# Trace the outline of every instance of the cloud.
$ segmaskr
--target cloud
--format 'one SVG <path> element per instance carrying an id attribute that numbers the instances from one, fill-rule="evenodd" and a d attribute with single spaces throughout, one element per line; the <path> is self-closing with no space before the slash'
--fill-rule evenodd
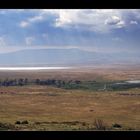
<path id="1" fill-rule="evenodd" d="M 56 10 L 47 9 L 43 9 L 41 10 L 36 11 L 36 15 L 26 19 L 26 20 L 20 22 L 20 27 L 26 27 L 33 24 L 33 23 L 40 22 L 44 20 L 50 16 L 54 16 L 55 18 L 55 22 L 51 24 L 55 26 L 53 27 L 64 28 L 79 28 L 82 24 L 83 29 L 86 30 L 90 30 L 95 31 L 102 30 L 102 31 L 106 30 L 106 27 L 103 26 L 104 22 L 108 17 L 112 15 L 112 12 L 115 13 L 119 13 L 117 12 L 113 12 L 115 10 L 95 10 L 77 9 L 69 9 L 65 10 L 63 9 L 59 10 L 55 9 Z M 80 29 L 82 30 L 81 27 Z"/>
<path id="2" fill-rule="evenodd" d="M 44 20 L 49 19 L 50 16 L 54 16 L 55 20 L 53 21 L 51 21 L 53 26 L 57 28 L 70 29 L 85 30 L 94 32 L 105 33 L 109 32 L 113 29 L 128 27 L 130 23 L 131 24 L 136 24 L 138 19 L 139 21 L 140 19 L 140 11 L 138 10 L 132 9 L 128 10 L 130 9 L 53 9 L 55 10 L 47 9 L 42 9 L 38 10 L 31 10 L 34 11 L 35 15 L 28 18 L 20 22 L 20 27 L 26 28 L 26 27 L 30 26 L 35 23 L 39 22 L 43 22 Z M 132 19 L 129 19 L 129 15 L 131 14 L 132 16 L 136 18 L 135 22 L 131 22 Z"/>
<path id="3" fill-rule="evenodd" d="M 0 48 L 2 46 L 6 46 L 6 41 L 4 37 L 2 35 L 0 38 Z"/>
<path id="4" fill-rule="evenodd" d="M 105 24 L 107 24 L 113 26 L 115 27 L 113 28 L 121 28 L 125 26 L 125 23 L 120 17 L 116 16 L 111 16 L 113 17 L 109 17 L 106 21 L 105 19 Z"/>
<path id="5" fill-rule="evenodd" d="M 112 16 L 112 17 L 107 19 L 106 21 L 105 19 L 105 24 L 114 25 L 120 22 L 120 18 L 116 16 Z"/>
<path id="6" fill-rule="evenodd" d="M 36 39 L 33 37 L 26 37 L 25 39 L 26 45 L 32 45 L 34 40 Z"/>
<path id="7" fill-rule="evenodd" d="M 137 26 L 138 22 L 136 21 L 130 21 L 130 24 L 136 24 Z"/>
<path id="8" fill-rule="evenodd" d="M 120 28 L 125 26 L 125 21 L 122 20 L 122 14 L 121 10 L 113 10 L 109 9 L 105 10 L 88 10 L 85 9 L 81 10 L 65 10 L 53 11 L 53 13 L 58 14 L 58 18 L 56 18 L 56 21 L 54 25 L 57 27 L 66 28 L 79 28 L 82 24 L 83 29 L 90 30 L 90 31 L 103 32 L 107 32 L 111 30 L 111 29 L 117 27 L 115 28 Z M 117 25 L 113 27 L 112 25 Z"/>
<path id="9" fill-rule="evenodd" d="M 20 23 L 20 27 L 26 28 L 25 27 L 29 26 L 29 23 L 25 21 L 23 21 Z"/>
<path id="10" fill-rule="evenodd" d="M 125 22 L 123 21 L 121 21 L 117 23 L 117 28 L 122 28 L 126 26 Z"/>
<path id="11" fill-rule="evenodd" d="M 72 10 L 56 10 L 48 11 L 51 13 L 57 15 L 57 17 L 54 24 L 55 27 L 62 28 L 72 29 L 73 28 L 83 30 L 91 31 L 101 33 L 106 33 L 112 31 L 112 29 L 125 28 L 126 28 L 129 30 L 130 27 L 129 26 L 132 19 L 133 18 L 135 22 L 131 24 L 136 24 L 136 22 L 140 21 L 140 10 L 136 9 L 96 9 L 81 9 L 75 10 L 70 9 Z"/>
<path id="12" fill-rule="evenodd" d="M 37 16 L 32 17 L 28 19 L 28 22 L 32 23 L 35 22 L 41 21 L 45 18 L 41 15 L 37 15 Z"/>
<path id="13" fill-rule="evenodd" d="M 124 46 L 130 45 L 131 41 L 133 45 L 137 39 L 139 45 L 139 42 L 138 38 L 140 33 L 140 27 L 138 23 L 140 22 L 140 10 L 130 9 L 129 10 L 125 9 L 66 9 L 44 9 L 36 10 L 38 9 L 21 10 L 21 11 L 17 9 L 13 11 L 9 10 L 0 11 L 0 22 L 0 37 L 4 34 L 8 35 L 4 39 L 0 39 L 1 44 L 9 44 L 16 45 L 14 44 L 21 45 L 48 45 L 52 46 L 55 45 L 59 46 L 64 45 L 79 45 L 80 47 L 85 46 L 107 46 L 117 44 L 118 45 L 119 40 L 117 39 L 112 40 L 113 37 L 120 37 L 123 41 L 119 45 L 124 42 L 128 43 Z M 131 37 L 134 41 L 132 42 Z M 27 28 L 29 30 L 24 30 Z"/>
<path id="14" fill-rule="evenodd" d="M 119 37 L 114 37 L 116 38 L 112 38 L 113 41 L 118 42 L 119 42 L 123 40 Z"/>
<path id="15" fill-rule="evenodd" d="M 25 21 L 21 21 L 19 25 L 21 27 L 25 28 L 32 24 L 33 23 L 38 22 L 43 20 L 43 16 L 39 15 L 40 16 L 36 16 L 29 18 Z"/>

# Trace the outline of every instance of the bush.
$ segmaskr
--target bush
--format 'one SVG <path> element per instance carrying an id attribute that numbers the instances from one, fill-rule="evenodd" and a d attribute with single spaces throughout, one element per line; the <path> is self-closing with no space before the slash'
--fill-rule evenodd
<path id="1" fill-rule="evenodd" d="M 120 128 L 123 127 L 119 124 L 116 123 L 112 125 L 112 126 L 116 128 Z"/>
<path id="2" fill-rule="evenodd" d="M 21 122 L 20 121 L 16 121 L 15 124 L 21 124 Z"/>
<path id="3" fill-rule="evenodd" d="M 106 130 L 106 127 L 103 121 L 99 119 L 96 120 L 96 118 L 94 124 L 97 130 Z"/>
<path id="4" fill-rule="evenodd" d="M 4 130 L 17 130 L 17 128 L 13 125 L 9 123 L 1 123 L 0 121 L 0 132 L 2 130 L 6 131 Z"/>
<path id="5" fill-rule="evenodd" d="M 21 122 L 20 121 L 16 121 L 15 124 L 28 124 L 30 123 L 26 120 L 25 120 Z"/>
<path id="6" fill-rule="evenodd" d="M 25 120 L 20 123 L 22 124 L 28 124 L 28 122 L 29 121 Z"/>

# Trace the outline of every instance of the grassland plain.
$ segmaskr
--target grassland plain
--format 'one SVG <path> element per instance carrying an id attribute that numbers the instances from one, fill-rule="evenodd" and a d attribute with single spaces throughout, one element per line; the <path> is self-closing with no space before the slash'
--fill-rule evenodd
<path id="1" fill-rule="evenodd" d="M 114 130 L 140 130 L 140 88 L 126 89 L 127 90 L 110 91 L 106 90 L 102 91 L 89 90 L 77 89 L 69 89 L 59 88 L 51 86 L 31 85 L 24 86 L 10 86 L 8 87 L 0 86 L 0 129 L 3 130 L 95 130 L 99 129 Z M 66 80 L 71 79 L 82 80 L 111 81 L 124 80 L 131 79 L 131 75 L 135 79 L 139 78 L 138 76 L 139 72 L 137 69 L 133 70 L 124 70 L 120 71 L 108 70 L 107 69 L 103 71 L 96 70 L 92 71 L 91 70 L 85 71 L 68 71 L 50 72 L 52 71 L 44 72 L 46 71 L 40 72 L 0 72 L 1 79 L 8 78 L 23 78 L 27 77 L 32 79 L 36 78 L 40 78 L 44 79 L 49 78 L 61 79 Z M 113 73 L 116 73 L 115 77 L 113 80 Z"/>

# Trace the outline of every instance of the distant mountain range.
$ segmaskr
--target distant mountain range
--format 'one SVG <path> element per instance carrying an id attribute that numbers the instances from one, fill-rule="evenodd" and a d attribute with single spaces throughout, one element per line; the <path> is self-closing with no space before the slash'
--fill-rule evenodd
<path id="1" fill-rule="evenodd" d="M 9 53 L 1 54 L 0 55 L 0 66 L 44 66 L 58 66 L 63 65 L 67 66 L 76 65 L 91 65 L 106 64 L 125 63 L 140 63 L 140 57 L 139 53 L 109 53 L 91 52 L 78 49 L 33 49 L 35 50 L 32 49 L 28 50 L 23 50 Z"/>

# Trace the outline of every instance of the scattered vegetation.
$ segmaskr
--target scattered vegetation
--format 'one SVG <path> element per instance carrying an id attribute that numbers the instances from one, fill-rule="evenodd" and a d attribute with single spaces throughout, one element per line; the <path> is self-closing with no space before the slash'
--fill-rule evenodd
<path id="1" fill-rule="evenodd" d="M 70 130 L 77 131 L 82 130 L 91 131 L 102 130 L 100 131 L 117 130 L 135 130 L 134 128 L 130 128 L 130 127 L 123 128 L 122 125 L 116 123 L 111 125 L 113 126 L 111 127 L 110 127 L 103 122 L 103 120 L 99 119 L 95 119 L 94 123 L 93 124 L 91 123 L 76 121 L 64 121 L 60 122 L 56 121 L 44 122 L 36 122 L 29 124 L 27 120 L 23 121 L 17 121 L 16 120 L 15 125 L 8 123 L 0 123 L 0 131 L 3 130 L 3 131 L 12 130 L 39 130 L 43 131 L 50 130 Z"/>
<path id="2" fill-rule="evenodd" d="M 114 128 L 121 128 L 123 127 L 119 124 L 116 123 L 112 125 Z"/>
<path id="3" fill-rule="evenodd" d="M 16 121 L 15 124 L 28 124 L 30 123 L 26 120 L 22 121 Z"/>
<path id="4" fill-rule="evenodd" d="M 16 121 L 15 124 L 21 124 L 21 122 L 20 121 Z"/>
<path id="5" fill-rule="evenodd" d="M 95 124 L 95 129 L 100 130 L 106 130 L 107 128 L 103 121 L 100 119 L 95 119 L 94 126 Z"/>
<path id="6" fill-rule="evenodd" d="M 28 124 L 28 122 L 29 121 L 25 120 L 20 123 L 22 124 Z"/>
<path id="7" fill-rule="evenodd" d="M 98 91 L 106 90 L 110 91 L 126 90 L 131 88 L 135 88 L 140 87 L 140 83 L 128 83 L 120 84 L 116 84 L 117 82 L 102 81 L 98 82 L 94 80 L 90 81 L 71 80 L 64 80 L 48 79 L 44 80 L 38 79 L 30 80 L 27 78 L 21 78 L 17 79 L 10 79 L 0 80 L 0 86 L 7 86 L 5 87 L 12 86 L 17 86 L 34 85 L 38 85 L 49 86 L 53 86 L 58 88 L 71 89 L 75 89 L 90 90 L 94 90 Z"/>
<path id="8" fill-rule="evenodd" d="M 14 125 L 7 123 L 1 123 L 0 121 L 0 131 L 4 130 L 2 131 L 11 130 L 17 130 L 17 129 Z"/>

